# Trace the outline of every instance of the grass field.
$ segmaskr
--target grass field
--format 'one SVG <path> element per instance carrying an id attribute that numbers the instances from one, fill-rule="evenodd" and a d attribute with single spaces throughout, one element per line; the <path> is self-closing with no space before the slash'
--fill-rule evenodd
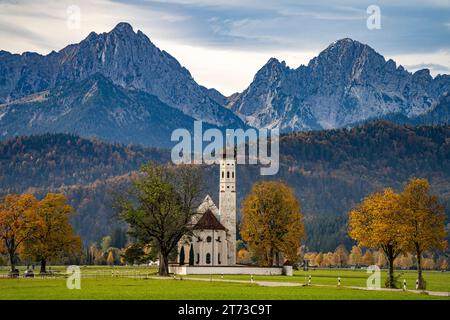
<path id="1" fill-rule="evenodd" d="M 66 280 L 62 277 L 43 279 L 38 277 L 30 279 L 16 279 L 0 278 L 0 299 L 190 299 L 194 300 L 211 299 L 237 300 L 244 299 L 300 299 L 304 300 L 331 299 L 393 299 L 397 300 L 408 299 L 450 299 L 445 297 L 438 297 L 421 294 L 402 292 L 370 291 L 336 287 L 337 276 L 341 276 L 341 283 L 345 286 L 365 286 L 367 275 L 364 270 L 317 270 L 306 273 L 298 270 L 293 277 L 271 276 L 255 276 L 253 280 L 300 282 L 304 282 L 306 274 L 312 274 L 313 284 L 331 285 L 326 287 L 265 287 L 249 283 L 235 283 L 183 280 L 145 278 L 155 276 L 156 270 L 152 268 L 111 267 L 82 267 L 81 290 L 70 290 L 66 288 Z M 426 272 L 425 276 L 428 283 L 428 289 L 438 291 L 450 291 L 450 273 Z M 402 275 L 412 286 L 415 280 L 415 272 L 407 272 Z M 223 279 L 250 280 L 248 276 L 225 276 Z M 64 267 L 53 267 L 52 270 L 63 272 Z M 0 273 L 4 275 L 7 271 L 3 268 Z M 110 276 L 114 271 L 114 277 Z"/>
<path id="2" fill-rule="evenodd" d="M 277 281 L 296 282 L 303 283 L 307 282 L 308 276 L 311 275 L 312 279 L 312 284 L 331 285 L 337 285 L 337 277 L 341 276 L 341 284 L 344 286 L 352 286 L 365 287 L 368 275 L 365 270 L 331 269 L 318 269 L 316 270 L 311 270 L 307 272 L 303 271 L 296 271 L 293 277 L 279 276 L 254 276 L 254 280 L 258 281 Z M 424 276 L 427 283 L 427 290 L 434 291 L 439 291 L 450 292 L 450 272 L 435 272 L 429 271 L 424 273 Z M 399 275 L 399 280 L 402 284 L 404 279 L 406 279 L 408 288 L 413 290 L 417 276 L 417 271 L 396 271 L 395 275 Z M 234 275 L 226 275 L 223 279 L 244 280 L 249 280 L 250 276 Z M 387 273 L 384 269 L 381 274 L 382 275 L 381 284 L 384 285 L 384 281 L 386 280 Z M 202 277 L 210 278 L 211 276 L 196 276 L 189 276 L 197 278 Z M 212 277 L 215 278 L 220 279 L 221 275 L 213 275 Z"/>

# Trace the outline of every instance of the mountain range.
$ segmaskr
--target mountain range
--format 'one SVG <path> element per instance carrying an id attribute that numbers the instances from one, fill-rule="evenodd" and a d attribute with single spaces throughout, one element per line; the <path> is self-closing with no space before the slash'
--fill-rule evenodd
<path id="1" fill-rule="evenodd" d="M 71 133 L 86 137 L 95 137 L 112 142 L 137 143 L 149 146 L 171 147 L 170 134 L 176 128 L 192 128 L 194 120 L 203 120 L 209 127 L 226 128 L 279 128 L 284 132 L 304 131 L 348 127 L 368 120 L 392 118 L 404 123 L 448 123 L 448 108 L 447 95 L 450 90 L 450 75 L 439 75 L 433 78 L 426 68 L 411 74 L 392 60 L 387 60 L 369 46 L 347 38 L 333 43 L 305 66 L 293 69 L 273 57 L 258 71 L 249 87 L 241 93 L 226 97 L 216 90 L 203 87 L 196 82 L 188 71 L 171 55 L 155 46 L 145 34 L 122 22 L 109 32 L 99 34 L 92 32 L 82 41 L 46 55 L 28 52 L 19 55 L 0 50 L 0 139 L 47 132 Z"/>
<path id="2" fill-rule="evenodd" d="M 333 43 L 306 65 L 293 70 L 273 57 L 256 75 L 253 81 L 245 91 L 233 97 L 228 106 L 245 120 L 250 125 L 257 127 L 278 127 L 285 132 L 339 128 L 373 118 L 382 118 L 390 114 L 400 114 L 408 118 L 417 117 L 433 110 L 442 96 L 450 90 L 450 75 L 440 75 L 433 78 L 427 68 L 411 74 L 392 60 L 387 61 L 368 45 L 346 38 Z"/>

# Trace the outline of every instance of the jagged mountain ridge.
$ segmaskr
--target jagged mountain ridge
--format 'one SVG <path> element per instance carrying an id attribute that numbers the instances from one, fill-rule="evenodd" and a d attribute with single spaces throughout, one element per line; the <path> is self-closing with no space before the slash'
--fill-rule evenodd
<path id="1" fill-rule="evenodd" d="M 424 114 L 432 110 L 441 96 L 450 90 L 450 76 L 446 75 L 431 76 L 427 68 L 411 74 L 392 60 L 388 60 L 367 45 L 347 38 L 335 42 L 310 61 L 307 67 L 303 65 L 296 69 L 289 68 L 285 63 L 272 58 L 258 71 L 249 87 L 237 96 L 229 100 L 228 107 L 239 115 L 250 125 L 256 127 L 279 127 L 283 132 L 326 129 L 342 127 L 374 118 L 381 118 L 388 114 L 401 114 L 408 118 Z"/>
<path id="2" fill-rule="evenodd" d="M 142 144 L 147 146 L 170 147 L 176 142 L 171 142 L 171 133 L 178 128 L 185 128 L 192 132 L 195 119 L 174 108 L 170 107 L 154 96 L 141 91 L 127 90 L 115 84 L 101 74 L 97 73 L 79 82 L 68 81 L 54 88 L 26 99 L 20 100 L 0 107 L 0 135 L 4 138 L 27 135 L 47 133 L 68 133 L 75 134 L 85 137 L 94 137 L 107 141 L 129 144 Z M 212 125 L 204 124 L 205 129 Z"/>
<path id="3" fill-rule="evenodd" d="M 190 117 L 210 123 L 217 126 L 244 127 L 242 121 L 229 110 L 222 106 L 226 99 L 216 90 L 208 89 L 196 83 L 187 69 L 181 66 L 177 60 L 168 53 L 157 48 L 144 33 L 140 31 L 134 32 L 131 26 L 127 23 L 119 23 L 111 32 L 98 34 L 92 31 L 88 37 L 79 43 L 70 45 L 57 52 L 52 52 L 45 56 L 34 53 L 12 54 L 5 51 L 0 51 L 0 103 L 7 103 L 40 92 L 54 88 L 63 83 L 74 81 L 82 81 L 98 73 L 111 80 L 114 84 L 129 90 L 139 90 L 156 96 L 163 102 L 170 106 L 180 110 Z"/>
<path id="4" fill-rule="evenodd" d="M 352 39 L 343 39 L 333 43 L 305 66 L 293 69 L 273 57 L 258 71 L 249 87 L 243 92 L 226 98 L 215 89 L 208 89 L 197 84 L 187 69 L 183 68 L 176 59 L 158 48 L 140 30 L 135 33 L 128 23 L 119 23 L 112 31 L 99 34 L 92 32 L 85 40 L 44 56 L 28 52 L 21 55 L 0 51 L 0 138 L 46 132 L 58 132 L 71 133 L 125 143 L 142 143 L 147 145 L 163 147 L 170 146 L 169 131 L 198 119 L 220 127 L 244 127 L 269 128 L 278 127 L 284 132 L 317 130 L 350 126 L 372 119 L 402 118 L 404 123 L 416 123 L 412 119 L 420 118 L 417 123 L 447 123 L 425 115 L 433 112 L 442 98 L 450 88 L 450 75 L 441 75 L 433 78 L 426 69 L 411 74 L 391 60 L 387 60 L 370 47 Z M 67 103 L 67 91 L 77 100 L 71 86 L 81 87 L 99 74 L 103 77 L 102 82 L 109 81 L 108 85 L 115 96 L 94 100 L 88 109 L 84 103 Z M 120 113 L 107 124 L 102 123 L 111 118 L 112 108 Z M 53 97 L 51 109 L 47 104 L 51 101 L 46 98 L 49 94 Z M 102 118 L 98 116 L 99 110 L 109 116 Z M 149 100 L 144 98 L 145 94 L 156 97 Z M 187 117 L 175 112 L 173 108 L 183 112 Z M 100 119 L 100 127 L 95 127 L 96 119 Z M 154 136 L 143 138 L 141 133 Z M 85 116 L 68 117 L 68 114 Z M 31 114 L 41 116 L 34 119 Z"/>

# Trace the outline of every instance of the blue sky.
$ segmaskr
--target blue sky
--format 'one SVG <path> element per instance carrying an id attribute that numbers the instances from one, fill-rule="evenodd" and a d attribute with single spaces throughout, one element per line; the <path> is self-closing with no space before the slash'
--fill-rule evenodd
<path id="1" fill-rule="evenodd" d="M 16 52 L 33 51 L 46 54 L 52 50 L 58 50 L 68 44 L 80 41 L 92 31 L 101 32 L 109 31 L 120 21 L 130 22 L 136 30 L 143 30 L 158 47 L 169 52 L 188 68 L 199 83 L 208 87 L 214 87 L 226 94 L 241 91 L 249 84 L 257 70 L 271 57 L 275 57 L 293 67 L 306 63 L 335 40 L 348 37 L 368 44 L 387 58 L 391 58 L 411 71 L 423 68 L 430 68 L 433 75 L 440 73 L 450 73 L 450 0 L 413 1 L 366 1 L 362 0 L 322 1 L 283 0 L 279 1 L 235 0 L 121 0 L 65 1 L 47 0 L 37 1 L 15 0 L 0 0 L 0 49 Z M 369 30 L 365 24 L 369 15 L 366 11 L 369 5 L 377 5 L 381 11 L 381 29 Z M 80 9 L 80 28 L 67 28 L 68 15 L 67 8 L 74 5 Z"/>

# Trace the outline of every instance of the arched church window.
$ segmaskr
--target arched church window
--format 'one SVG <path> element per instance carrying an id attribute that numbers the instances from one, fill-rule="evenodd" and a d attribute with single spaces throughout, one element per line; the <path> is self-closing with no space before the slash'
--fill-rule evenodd
<path id="1" fill-rule="evenodd" d="M 230 178 L 230 173 L 231 172 L 227 171 L 227 178 Z"/>
<path id="2" fill-rule="evenodd" d="M 232 178 L 234 178 L 234 172 L 232 172 Z"/>
<path id="3" fill-rule="evenodd" d="M 220 255 L 220 253 L 218 253 L 218 264 L 221 264 Z"/>
<path id="4" fill-rule="evenodd" d="M 224 178 L 224 171 L 222 171 L 222 178 Z"/>
<path id="5" fill-rule="evenodd" d="M 212 254 L 208 253 L 206 255 L 206 264 L 210 264 L 211 262 L 211 255 Z"/>
<path id="6" fill-rule="evenodd" d="M 207 240 L 207 241 L 209 244 L 212 240 L 211 236 L 208 236 L 206 240 Z"/>
<path id="7" fill-rule="evenodd" d="M 197 253 L 197 257 L 196 264 L 199 264 L 200 260 L 200 255 L 201 254 Z"/>

